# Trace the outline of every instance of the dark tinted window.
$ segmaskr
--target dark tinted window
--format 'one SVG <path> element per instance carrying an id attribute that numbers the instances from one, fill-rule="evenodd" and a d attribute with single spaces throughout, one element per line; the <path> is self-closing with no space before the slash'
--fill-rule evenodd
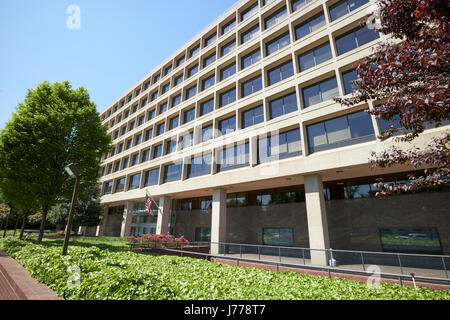
<path id="1" fill-rule="evenodd" d="M 246 68 L 250 66 L 259 61 L 260 61 L 261 57 L 261 54 L 259 49 L 257 49 L 257 50 L 247 55 L 242 58 L 242 68 Z"/>
<path id="2" fill-rule="evenodd" d="M 236 23 L 235 19 L 222 26 L 222 34 L 224 34 L 231 30 L 236 24 Z"/>
<path id="3" fill-rule="evenodd" d="M 242 91 L 243 97 L 245 97 L 256 92 L 261 90 L 262 88 L 262 77 L 260 76 L 257 77 L 252 79 L 242 84 Z"/>
<path id="4" fill-rule="evenodd" d="M 202 85 L 202 89 L 204 90 L 208 89 L 208 88 L 213 86 L 215 83 L 215 75 L 212 75 L 212 76 L 204 80 L 203 79 Z"/>
<path id="5" fill-rule="evenodd" d="M 269 28 L 277 23 L 284 18 L 287 14 L 287 10 L 286 8 L 282 8 L 267 18 L 265 20 L 265 27 L 266 29 Z"/>
<path id="6" fill-rule="evenodd" d="M 295 129 L 280 134 L 258 139 L 258 163 L 263 163 L 275 161 L 290 157 L 301 155 L 302 152 L 301 147 L 301 138 L 299 129 Z"/>
<path id="7" fill-rule="evenodd" d="M 264 110 L 262 105 L 257 107 L 256 107 L 242 113 L 242 128 L 246 128 L 259 123 L 264 122 Z"/>
<path id="8" fill-rule="evenodd" d="M 220 107 L 222 107 L 227 105 L 235 101 L 236 99 L 236 89 L 234 88 L 230 90 L 221 94 L 220 95 Z"/>
<path id="9" fill-rule="evenodd" d="M 197 86 L 195 86 L 193 87 L 188 89 L 186 93 L 186 99 L 189 99 L 193 97 L 197 94 Z"/>
<path id="10" fill-rule="evenodd" d="M 293 93 L 288 95 L 270 102 L 270 113 L 271 111 L 270 118 L 272 119 L 276 118 L 285 114 L 287 114 L 295 111 L 298 110 L 296 95 L 297 94 Z"/>
<path id="11" fill-rule="evenodd" d="M 206 67 L 215 62 L 216 60 L 216 55 L 215 53 L 211 55 L 204 59 L 204 67 Z"/>
<path id="12" fill-rule="evenodd" d="M 182 167 L 182 162 L 181 162 L 173 164 L 169 165 L 168 165 L 164 167 L 164 181 L 165 183 L 179 180 L 181 179 Z"/>
<path id="13" fill-rule="evenodd" d="M 162 156 L 162 152 L 163 146 L 162 144 L 160 145 L 159 145 L 154 148 L 153 159 L 154 159 L 158 158 Z"/>
<path id="14" fill-rule="evenodd" d="M 217 34 L 215 33 L 209 37 L 205 40 L 205 46 L 209 46 L 211 44 L 216 40 L 217 36 Z"/>
<path id="15" fill-rule="evenodd" d="M 199 177 L 197 176 L 207 175 L 211 173 L 211 166 L 212 160 L 211 154 L 206 155 L 197 157 L 191 159 L 191 164 L 189 164 L 187 170 L 188 174 L 188 178 Z"/>
<path id="16" fill-rule="evenodd" d="M 269 86 L 274 84 L 278 82 L 293 76 L 294 73 L 292 61 L 288 61 L 290 62 L 285 63 L 282 65 L 268 71 L 269 82 Z"/>
<path id="17" fill-rule="evenodd" d="M 242 12 L 241 15 L 241 19 L 242 21 L 246 19 L 252 15 L 256 12 L 258 11 L 258 3 L 255 3 L 250 7 Z"/>
<path id="18" fill-rule="evenodd" d="M 252 39 L 255 34 L 259 31 L 259 26 L 256 26 L 251 29 L 247 31 L 242 34 L 242 44 Z"/>
<path id="19" fill-rule="evenodd" d="M 303 95 L 304 107 L 306 108 L 311 106 L 331 99 L 334 97 L 338 97 L 339 93 L 337 81 L 334 76 L 333 78 L 325 80 L 321 82 L 306 88 L 302 89 Z"/>
<path id="20" fill-rule="evenodd" d="M 185 124 L 190 122 L 191 120 L 192 122 L 195 118 L 195 108 L 193 108 L 184 112 L 184 122 Z"/>
<path id="21" fill-rule="evenodd" d="M 236 64 L 233 64 L 221 70 L 221 80 L 224 80 L 229 77 L 235 74 L 236 72 Z"/>
<path id="22" fill-rule="evenodd" d="M 300 8 L 304 6 L 308 3 L 312 2 L 314 0 L 293 0 L 292 3 L 292 8 L 293 12 L 294 12 Z"/>
<path id="23" fill-rule="evenodd" d="M 296 39 L 298 40 L 315 31 L 326 25 L 325 17 L 323 13 L 320 14 L 315 16 L 309 19 L 295 28 L 296 35 Z"/>
<path id="24" fill-rule="evenodd" d="M 282 35 L 266 44 L 267 54 L 268 55 L 270 55 L 279 50 L 285 47 L 290 44 L 290 38 L 289 33 L 286 33 Z"/>
<path id="25" fill-rule="evenodd" d="M 205 102 L 201 103 L 201 116 L 202 116 L 211 112 L 214 110 L 214 99 L 212 99 Z"/>
<path id="26" fill-rule="evenodd" d="M 218 167 L 219 171 L 223 171 L 228 170 L 235 169 L 249 165 L 249 143 L 245 143 L 240 145 L 229 148 L 223 149 L 220 156 Z"/>
<path id="27" fill-rule="evenodd" d="M 235 48 L 236 44 L 236 42 L 234 41 L 231 42 L 223 46 L 221 50 L 221 56 L 224 56 L 230 52 Z"/>
<path id="28" fill-rule="evenodd" d="M 331 59 L 332 59 L 332 54 L 330 45 L 327 43 L 322 45 L 299 56 L 300 71 L 304 71 L 320 64 Z"/>
<path id="29" fill-rule="evenodd" d="M 145 187 L 146 187 L 159 184 L 159 168 L 152 170 L 146 172 L 145 175 Z"/>
<path id="30" fill-rule="evenodd" d="M 129 189 L 131 190 L 140 188 L 140 184 L 141 174 L 137 174 L 130 177 Z"/>
<path id="31" fill-rule="evenodd" d="M 188 77 L 190 77 L 197 73 L 198 71 L 198 65 L 195 65 L 195 66 L 189 69 L 188 72 Z"/>
<path id="32" fill-rule="evenodd" d="M 219 128 L 223 136 L 224 135 L 234 132 L 236 129 L 236 117 L 234 116 L 227 119 L 223 120 L 219 122 Z"/>
<path id="33" fill-rule="evenodd" d="M 214 134 L 213 126 L 211 125 L 207 126 L 202 128 L 202 142 L 205 142 L 209 140 L 213 139 L 213 132 Z"/>
<path id="34" fill-rule="evenodd" d="M 337 50 L 339 55 L 343 54 L 356 48 L 364 45 L 378 38 L 379 38 L 379 34 L 375 31 L 366 27 L 358 28 L 348 33 L 336 38 L 336 44 Z"/>
<path id="35" fill-rule="evenodd" d="M 330 7 L 330 15 L 331 21 L 333 21 L 347 14 L 356 9 L 369 2 L 369 0 L 344 0 L 337 3 Z"/>
<path id="36" fill-rule="evenodd" d="M 370 115 L 363 111 L 361 111 L 356 113 L 324 121 L 307 127 L 309 148 L 309 152 L 312 153 L 324 150 L 367 141 L 374 140 L 375 138 L 372 122 Z"/>
<path id="37" fill-rule="evenodd" d="M 177 128 L 179 124 L 179 117 L 177 116 L 171 119 L 170 120 L 170 124 L 169 126 L 170 130 Z"/>
<path id="38" fill-rule="evenodd" d="M 357 75 L 356 70 L 352 70 L 342 74 L 343 82 L 344 82 L 345 94 L 349 94 L 358 89 L 358 87 L 352 82 L 358 79 Z"/>

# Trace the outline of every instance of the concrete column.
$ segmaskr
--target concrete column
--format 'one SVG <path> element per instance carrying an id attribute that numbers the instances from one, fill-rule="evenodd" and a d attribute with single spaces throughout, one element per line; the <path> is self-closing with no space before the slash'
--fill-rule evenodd
<path id="1" fill-rule="evenodd" d="M 107 220 L 109 212 L 109 208 L 107 207 L 105 207 L 104 210 L 103 218 L 101 221 L 99 226 L 97 226 L 96 235 L 97 237 L 101 237 L 104 236 L 104 232 L 106 227 Z"/>
<path id="2" fill-rule="evenodd" d="M 120 236 L 123 238 L 129 236 L 131 231 L 132 213 L 133 203 L 129 201 L 125 203 L 124 207 L 122 223 Z"/>
<path id="3" fill-rule="evenodd" d="M 168 234 L 169 229 L 168 228 L 170 212 L 170 199 L 164 196 L 159 199 L 159 209 L 160 209 L 158 213 L 157 223 L 156 234 L 160 235 L 167 234 Z"/>
<path id="4" fill-rule="evenodd" d="M 257 166 L 258 162 L 258 143 L 257 136 L 255 136 L 250 138 L 250 166 L 253 167 Z"/>
<path id="5" fill-rule="evenodd" d="M 211 254 L 221 254 L 220 249 L 219 242 L 226 242 L 226 215 L 227 211 L 226 202 L 226 190 L 222 189 L 217 189 L 213 191 L 213 193 L 211 223 Z"/>
<path id="6" fill-rule="evenodd" d="M 308 226 L 310 249 L 329 249 L 330 245 L 324 196 L 323 193 L 323 187 L 322 178 L 318 175 L 310 175 L 304 177 L 305 187 L 306 203 Z M 311 250 L 311 263 L 315 265 L 328 266 L 328 252 Z"/>
<path id="7" fill-rule="evenodd" d="M 87 236 L 86 235 L 86 227 L 80 226 L 79 227 L 77 233 L 79 235 Z"/>
<path id="8" fill-rule="evenodd" d="M 373 115 L 371 115 L 372 122 L 377 140 L 379 140 L 378 137 L 382 135 L 383 131 L 382 133 L 381 131 L 378 119 Z M 375 106 L 374 105 L 373 101 L 368 101 L 369 109 L 371 111 L 373 111 Z"/>

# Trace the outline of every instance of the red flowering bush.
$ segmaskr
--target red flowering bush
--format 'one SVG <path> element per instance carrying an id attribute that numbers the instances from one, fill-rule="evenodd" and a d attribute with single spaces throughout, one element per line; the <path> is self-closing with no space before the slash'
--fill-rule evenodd
<path id="1" fill-rule="evenodd" d="M 129 243 L 131 243 L 136 244 L 134 243 L 139 243 L 139 238 L 134 236 L 130 236 L 126 238 Z"/>
<path id="2" fill-rule="evenodd" d="M 152 245 L 152 243 L 154 247 L 164 248 L 171 247 L 176 247 L 180 244 L 190 242 L 183 236 L 176 238 L 175 236 L 171 235 L 145 234 L 140 237 L 130 236 L 126 238 L 129 243 L 138 244 L 143 244 Z"/>

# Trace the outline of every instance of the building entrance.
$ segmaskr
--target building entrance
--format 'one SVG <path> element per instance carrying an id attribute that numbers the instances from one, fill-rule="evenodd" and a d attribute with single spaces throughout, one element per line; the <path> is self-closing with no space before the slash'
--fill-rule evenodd
<path id="1" fill-rule="evenodd" d="M 120 206 L 118 207 L 113 207 L 109 208 L 104 235 L 106 236 L 115 237 L 120 237 L 121 230 L 123 217 L 124 207 L 125 206 Z"/>

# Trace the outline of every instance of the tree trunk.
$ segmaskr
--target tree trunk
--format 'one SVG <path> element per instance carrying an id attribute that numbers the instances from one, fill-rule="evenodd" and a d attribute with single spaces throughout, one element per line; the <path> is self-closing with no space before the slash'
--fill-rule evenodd
<path id="1" fill-rule="evenodd" d="M 48 209 L 48 204 L 44 205 L 42 215 L 42 220 L 41 222 L 40 229 L 38 237 L 37 242 L 39 245 L 41 243 L 43 238 L 45 226 Z"/>
<path id="2" fill-rule="evenodd" d="M 22 224 L 21 231 L 19 236 L 19 240 L 22 240 L 23 238 L 24 231 L 26 223 L 27 217 L 28 215 L 24 213 L 23 215 Z"/>
<path id="3" fill-rule="evenodd" d="M 15 227 L 13 235 L 14 238 L 16 234 L 16 233 L 20 218 L 20 217 L 19 215 L 16 219 Z"/>
<path id="4" fill-rule="evenodd" d="M 6 237 L 6 233 L 8 228 L 9 221 L 11 214 L 12 210 L 11 207 L 7 217 L 6 222 L 5 228 L 4 229 L 3 238 L 5 238 Z"/>

